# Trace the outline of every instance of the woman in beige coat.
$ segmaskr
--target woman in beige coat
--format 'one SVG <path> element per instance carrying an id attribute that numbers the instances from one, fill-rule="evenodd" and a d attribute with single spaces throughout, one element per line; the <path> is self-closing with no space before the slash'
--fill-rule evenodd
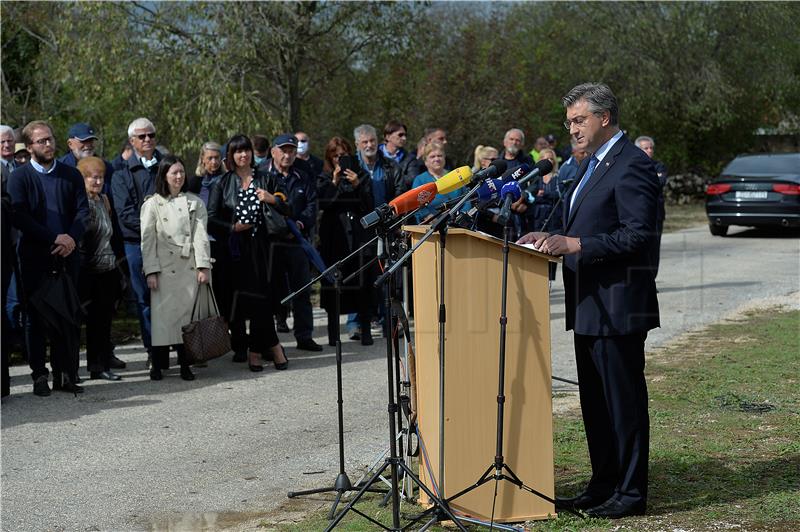
<path id="1" fill-rule="evenodd" d="M 189 381 L 195 378 L 184 355 L 181 327 L 190 322 L 193 305 L 200 285 L 209 282 L 210 248 L 207 232 L 207 213 L 204 203 L 197 195 L 185 192 L 187 185 L 185 167 L 179 158 L 168 154 L 160 161 L 155 181 L 155 194 L 146 198 L 141 210 L 141 241 L 144 273 L 150 293 L 153 359 L 149 376 L 153 380 L 162 380 L 162 369 L 169 368 L 169 350 L 171 345 L 177 350 L 181 378 Z"/>

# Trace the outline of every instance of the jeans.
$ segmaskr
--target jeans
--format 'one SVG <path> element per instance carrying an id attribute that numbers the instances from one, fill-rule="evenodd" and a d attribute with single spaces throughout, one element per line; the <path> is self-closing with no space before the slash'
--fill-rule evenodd
<path id="1" fill-rule="evenodd" d="M 140 244 L 125 242 L 124 246 L 126 258 L 130 274 L 131 287 L 136 297 L 137 307 L 137 311 L 143 343 L 145 348 L 150 352 L 151 346 L 150 298 L 149 290 L 143 271 L 143 264 Z"/>

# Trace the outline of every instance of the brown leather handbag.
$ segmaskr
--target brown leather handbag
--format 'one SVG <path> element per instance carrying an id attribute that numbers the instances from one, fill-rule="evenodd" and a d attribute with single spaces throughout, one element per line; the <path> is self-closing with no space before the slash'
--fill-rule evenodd
<path id="1" fill-rule="evenodd" d="M 182 326 L 182 335 L 186 358 L 189 364 L 198 364 L 222 356 L 231 351 L 231 341 L 227 322 L 220 315 L 211 285 L 206 284 L 198 287 L 190 322 L 189 324 Z M 201 319 L 196 313 L 202 287 L 206 285 L 208 293 L 207 317 Z M 213 314 L 212 312 L 211 303 L 213 303 Z"/>

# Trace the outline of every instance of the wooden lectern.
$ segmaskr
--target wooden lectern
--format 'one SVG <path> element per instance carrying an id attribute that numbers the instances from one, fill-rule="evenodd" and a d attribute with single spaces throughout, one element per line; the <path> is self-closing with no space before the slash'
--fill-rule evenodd
<path id="1" fill-rule="evenodd" d="M 496 446 L 497 399 L 502 269 L 502 240 L 469 230 L 450 228 L 445 247 L 445 297 L 446 301 L 444 469 L 445 499 L 474 484 L 494 461 Z M 507 308 L 504 436 L 503 452 L 506 463 L 525 485 L 553 499 L 554 492 L 548 263 L 561 260 L 511 243 L 509 253 Z M 418 423 L 421 435 L 420 478 L 433 491 L 439 475 L 439 430 L 440 411 L 438 335 L 439 281 L 439 240 L 437 232 L 416 251 L 413 257 L 413 277 Z M 495 516 L 495 522 L 517 522 L 555 515 L 554 505 L 502 479 L 499 484 Z M 491 481 L 453 501 L 450 508 L 476 518 L 488 520 L 491 516 L 495 481 Z M 414 245 L 427 230 L 428 226 L 407 226 Z M 423 492 L 421 502 L 428 502 Z"/>

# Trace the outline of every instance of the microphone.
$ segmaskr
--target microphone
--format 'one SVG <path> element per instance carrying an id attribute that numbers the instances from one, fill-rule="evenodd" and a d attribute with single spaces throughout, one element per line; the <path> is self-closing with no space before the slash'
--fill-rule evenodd
<path id="1" fill-rule="evenodd" d="M 502 179 L 493 179 L 489 178 L 484 181 L 477 190 L 477 194 L 478 202 L 482 204 L 489 203 L 499 198 L 501 189 L 504 183 Z"/>
<path id="2" fill-rule="evenodd" d="M 552 162 L 546 159 L 543 159 L 536 163 L 533 169 L 523 177 L 518 180 L 518 184 L 522 187 L 526 185 L 529 181 L 535 177 L 542 175 L 546 175 L 552 172 L 553 168 Z"/>
<path id="3" fill-rule="evenodd" d="M 508 163 L 502 159 L 494 159 L 487 168 L 481 170 L 472 175 L 472 180 L 473 182 L 485 179 L 494 178 L 505 173 L 507 169 Z"/>
<path id="4" fill-rule="evenodd" d="M 506 225 L 511 215 L 511 204 L 516 201 L 521 197 L 521 189 L 519 185 L 516 181 L 511 181 L 504 184 L 501 190 L 501 194 L 503 198 L 503 204 L 497 219 L 497 222 L 501 225 Z"/>
<path id="5" fill-rule="evenodd" d="M 386 222 L 394 217 L 408 212 L 430 203 L 437 194 L 437 189 L 436 182 L 430 182 L 419 186 L 404 193 L 390 201 L 389 204 L 385 204 L 380 206 L 370 213 L 361 218 L 360 222 L 363 228 L 367 229 L 380 222 Z"/>
<path id="6" fill-rule="evenodd" d="M 448 173 L 435 181 L 438 194 L 446 194 L 462 187 L 469 183 L 473 176 L 471 170 L 468 166 L 462 166 Z"/>
<path id="7" fill-rule="evenodd" d="M 515 181 L 519 182 L 531 169 L 530 165 L 524 163 L 519 166 L 509 169 L 502 175 L 500 179 L 505 183 L 511 181 Z"/>

